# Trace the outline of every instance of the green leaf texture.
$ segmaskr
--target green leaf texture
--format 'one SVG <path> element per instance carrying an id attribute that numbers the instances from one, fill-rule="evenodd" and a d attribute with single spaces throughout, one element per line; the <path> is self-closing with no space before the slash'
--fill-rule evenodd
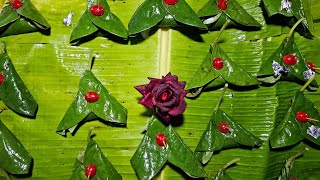
<path id="1" fill-rule="evenodd" d="M 132 38 L 129 43 L 112 41 L 103 37 L 97 37 L 76 47 L 70 46 L 69 39 L 72 31 L 86 9 L 86 1 L 80 0 L 63 1 L 59 0 L 47 0 L 37 1 L 31 1 L 51 25 L 51 36 L 45 36 L 38 32 L 4 37 L 0 39 L 7 44 L 7 52 L 21 78 L 39 105 L 37 116 L 36 120 L 29 120 L 16 114 L 10 110 L 3 111 L 0 115 L 1 120 L 17 137 L 34 159 L 32 177 L 25 179 L 69 179 L 72 174 L 75 158 L 86 142 L 88 127 L 97 126 L 95 140 L 99 145 L 102 151 L 125 180 L 137 180 L 138 178 L 130 163 L 130 159 L 134 154 L 143 138 L 142 132 L 153 113 L 137 103 L 142 96 L 133 87 L 137 85 L 148 83 L 146 77 L 160 77 L 170 72 L 179 76 L 179 80 L 189 82 L 208 53 L 208 48 L 217 35 L 216 31 L 199 35 L 193 31 L 186 29 L 179 31 L 174 30 L 151 32 L 148 39 Z M 238 157 L 242 160 L 235 167 L 227 170 L 228 175 L 233 179 L 242 180 L 272 180 L 277 178 L 281 171 L 284 161 L 292 154 L 302 149 L 302 144 L 276 151 L 270 149 L 268 141 L 276 121 L 282 119 L 287 111 L 293 96 L 300 87 L 297 83 L 281 81 L 272 86 L 261 86 L 257 88 L 241 88 L 231 87 L 226 91 L 221 108 L 247 130 L 264 141 L 261 147 L 250 150 L 239 148 L 223 150 L 213 156 L 211 160 L 205 167 L 208 176 L 213 178 L 224 163 Z M 75 135 L 67 138 L 60 136 L 55 133 L 56 128 L 79 90 L 79 78 L 90 65 L 92 54 L 96 56 L 94 67 L 92 73 L 99 79 L 102 84 L 128 111 L 127 128 L 108 126 L 98 121 L 92 121 L 82 125 Z M 287 27 L 274 24 L 264 24 L 260 31 L 248 31 L 230 28 L 223 32 L 219 44 L 228 57 L 255 77 L 263 60 L 269 57 L 278 48 L 288 31 Z M 190 148 L 194 151 L 203 132 L 206 128 L 214 106 L 221 92 L 212 90 L 202 94 L 197 99 L 187 99 L 187 108 L 184 114 L 182 122 L 173 127 Z M 295 42 L 306 60 L 314 62 L 316 66 L 320 67 L 320 20 L 320 2 L 316 0 L 311 0 L 311 11 L 314 20 L 315 38 L 310 40 L 295 34 Z M 115 1 L 107 0 L 112 12 L 118 16 L 126 27 L 131 17 L 144 0 L 131 0 Z M 310 150 L 301 158 L 295 160 L 295 167 L 309 173 L 309 179 L 316 179 L 320 175 L 310 169 L 319 168 L 320 155 L 319 150 L 309 145 Z M 188 178 L 175 166 L 166 165 L 156 177 L 165 180 L 172 179 L 179 180 Z M 258 0 L 238 0 L 239 4 L 257 20 L 263 17 L 261 9 L 257 5 Z M 185 0 L 196 13 L 206 4 L 207 0 Z M 312 92 L 304 92 L 311 102 L 320 102 L 319 90 Z M 62 22 L 70 11 L 74 12 L 72 28 L 65 26 Z"/>

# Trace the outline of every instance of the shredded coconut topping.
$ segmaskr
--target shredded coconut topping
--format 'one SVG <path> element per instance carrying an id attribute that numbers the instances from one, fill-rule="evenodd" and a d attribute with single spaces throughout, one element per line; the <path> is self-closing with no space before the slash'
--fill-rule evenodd
<path id="1" fill-rule="evenodd" d="M 75 13 L 71 12 L 63 19 L 63 22 L 66 26 L 70 27 L 72 24 L 72 18 L 74 14 Z"/>
<path id="2" fill-rule="evenodd" d="M 318 127 L 313 125 L 311 126 L 307 129 L 307 134 L 308 134 L 314 138 L 317 139 L 320 135 L 320 127 Z"/>
<path id="3" fill-rule="evenodd" d="M 315 72 L 310 69 L 309 69 L 305 71 L 304 70 L 303 75 L 305 80 L 307 80 L 311 78 L 311 77 L 315 75 Z"/>
<path id="4" fill-rule="evenodd" d="M 291 10 L 292 3 L 291 0 L 281 0 L 281 9 L 285 9 L 287 11 Z"/>

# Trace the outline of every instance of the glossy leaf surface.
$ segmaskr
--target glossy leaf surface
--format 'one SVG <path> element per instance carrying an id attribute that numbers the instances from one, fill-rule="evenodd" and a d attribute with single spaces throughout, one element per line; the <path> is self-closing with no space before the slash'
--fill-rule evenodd
<path id="1" fill-rule="evenodd" d="M 214 178 L 212 179 L 217 180 L 232 180 L 232 178 L 227 174 L 225 173 L 227 172 L 222 171 L 218 171 L 218 172 Z"/>
<path id="2" fill-rule="evenodd" d="M 196 27 L 206 29 L 206 27 L 201 21 L 191 7 L 183 0 L 179 0 L 176 4 L 172 5 L 168 5 L 163 2 L 163 0 L 147 0 L 142 3 L 131 18 L 128 26 L 130 35 L 142 32 L 151 28 L 155 26 L 161 22 L 161 26 L 176 26 L 177 24 L 176 22 L 182 23 L 182 24 Z"/>
<path id="3" fill-rule="evenodd" d="M 5 105 L 18 114 L 24 116 L 34 118 L 36 115 L 38 105 L 37 103 L 31 94 L 18 74 L 15 69 L 11 60 L 6 52 L 4 43 L 0 43 L 0 73 L 2 73 L 4 77 L 3 81 L 0 85 L 0 97 L 1 101 L 3 101 Z"/>
<path id="4" fill-rule="evenodd" d="M 84 12 L 76 26 L 73 30 L 70 37 L 70 43 L 74 45 L 78 43 L 82 38 L 92 35 L 96 32 L 98 31 L 105 35 L 108 32 L 119 37 L 126 38 L 128 37 L 128 33 L 125 27 L 121 21 L 115 14 L 111 13 L 110 7 L 109 6 L 106 0 L 88 0 L 87 3 L 87 8 L 85 12 Z M 98 1 L 100 6 L 102 6 L 104 10 L 104 14 L 101 16 L 96 16 L 90 13 L 90 7 L 98 4 Z M 99 27 L 102 30 L 104 31 L 99 31 Z"/>
<path id="5" fill-rule="evenodd" d="M 265 83 L 274 83 L 278 81 L 280 79 L 284 79 L 291 80 L 299 82 L 305 82 L 309 79 L 305 79 L 304 74 L 304 72 L 308 71 L 309 69 L 304 58 L 298 48 L 294 40 L 293 36 L 292 35 L 289 39 L 285 38 L 281 45 L 278 48 L 268 59 L 264 60 L 257 75 L 259 80 Z M 290 54 L 291 54 L 295 56 L 298 60 L 296 64 L 294 65 L 286 65 L 283 61 L 283 56 Z M 287 72 L 281 72 L 277 76 L 273 68 L 273 62 L 277 63 L 284 68 L 288 69 Z M 319 87 L 316 81 L 313 81 L 310 85 L 309 87 L 313 89 L 317 89 Z"/>
<path id="6" fill-rule="evenodd" d="M 147 132 L 144 136 L 143 139 L 134 155 L 133 156 L 130 161 L 139 178 L 145 180 L 150 179 L 156 175 L 161 169 L 167 161 L 183 170 L 187 174 L 192 177 L 206 177 L 206 174 L 203 168 L 187 145 L 176 132 L 171 125 L 165 127 L 154 115 L 150 121 L 148 125 Z M 167 137 L 166 146 L 159 146 L 156 141 L 156 137 L 158 133 L 162 133 Z"/>
<path id="7" fill-rule="evenodd" d="M 213 152 L 222 150 L 223 149 L 231 148 L 241 146 L 253 147 L 262 145 L 262 140 L 261 140 L 248 131 L 235 121 L 235 120 L 220 109 L 218 109 L 212 116 L 210 120 L 207 128 L 204 132 L 196 148 L 195 153 L 196 155 L 203 164 L 207 163 L 211 157 Z M 219 131 L 218 125 L 223 122 L 227 123 L 230 129 L 227 133 L 223 133 Z"/>
<path id="8" fill-rule="evenodd" d="M 16 137 L 0 120 L 0 158 L 1 156 L 0 163 L 0 169 L 2 169 L 7 172 L 11 174 L 28 174 L 31 169 L 32 158 L 31 156 Z"/>
<path id="9" fill-rule="evenodd" d="M 319 113 L 317 109 L 309 99 L 302 92 L 298 91 L 292 99 L 292 104 L 284 116 L 282 120 L 278 121 L 275 126 L 270 138 L 270 144 L 272 148 L 279 148 L 294 145 L 303 140 L 306 139 L 318 146 L 320 145 L 320 138 L 316 138 L 308 134 L 308 129 L 313 125 L 320 128 L 320 122 L 316 122 L 310 121 L 304 123 L 300 122 L 296 119 L 296 113 L 300 111 L 306 112 L 310 118 L 319 119 Z"/>
<path id="10" fill-rule="evenodd" d="M 310 1 L 300 0 L 283 0 L 279 1 L 269 0 L 263 0 L 263 3 L 267 13 L 269 17 L 278 14 L 280 14 L 291 19 L 287 19 L 287 23 L 291 26 L 293 26 L 298 19 L 304 18 L 307 20 L 301 22 L 303 27 L 301 31 L 303 36 L 310 38 L 314 36 L 310 33 L 313 31 L 313 21 L 312 16 L 310 10 Z"/>
<path id="11" fill-rule="evenodd" d="M 107 90 L 101 83 L 93 74 L 91 71 L 86 70 L 84 74 L 80 79 L 79 90 L 77 95 L 58 126 L 56 131 L 58 134 L 65 135 L 67 130 L 71 133 L 73 133 L 78 124 L 83 121 L 83 122 L 91 120 L 98 119 L 102 121 L 115 123 L 118 124 L 126 124 L 127 120 L 127 112 L 126 108 L 121 105 Z M 92 91 L 98 93 L 99 97 L 98 101 L 91 103 L 86 101 L 85 94 Z"/>
<path id="12" fill-rule="evenodd" d="M 121 176 L 114 167 L 104 155 L 97 143 L 94 140 L 90 139 L 84 151 L 85 152 L 80 152 L 75 164 L 72 176 L 71 175 L 70 180 L 78 179 L 81 180 L 86 180 L 88 179 L 85 174 L 85 170 L 88 165 L 90 164 L 94 164 L 96 168 L 96 172 L 95 176 L 93 176 L 92 180 L 107 179 L 121 180 L 122 178 Z"/>
<path id="13" fill-rule="evenodd" d="M 222 24 L 226 22 L 226 19 L 223 18 L 226 16 L 228 20 L 229 19 L 236 24 L 239 24 L 243 26 L 250 26 L 261 27 L 261 24 L 250 15 L 236 0 L 227 0 L 227 2 L 228 6 L 226 10 L 220 10 L 217 5 L 219 0 L 210 0 L 198 11 L 198 16 L 204 18 L 207 22 L 209 18 L 213 18 L 210 22 L 211 23 L 205 23 L 210 26 L 209 27 L 213 26 L 210 24 L 216 24 L 216 23 L 220 18 L 224 21 L 217 24 Z M 216 25 L 212 27 L 218 28 L 216 27 L 220 27 Z"/>
<path id="14" fill-rule="evenodd" d="M 41 29 L 46 30 L 50 28 L 49 24 L 46 20 L 36 8 L 30 1 L 31 0 L 21 0 L 22 4 L 24 5 L 20 8 L 16 10 L 9 5 L 3 8 L 3 11 L 1 11 L 0 18 L 0 37 L 8 36 L 11 35 L 20 34 L 37 31 L 37 30 Z"/>
<path id="15" fill-rule="evenodd" d="M 215 81 L 215 79 L 221 76 L 221 78 L 226 82 L 220 81 L 223 84 L 216 84 L 218 85 L 222 85 L 227 82 L 228 83 L 238 86 L 249 86 L 258 85 L 258 82 L 256 78 L 252 76 L 248 73 L 242 68 L 232 61 L 222 49 L 217 45 L 213 49 L 212 53 L 208 53 L 206 57 L 200 66 L 190 82 L 188 83 L 187 88 L 188 89 L 203 87 L 205 86 L 212 81 Z M 216 70 L 212 65 L 212 60 L 216 58 L 220 58 L 223 60 L 224 64 L 223 68 L 219 70 Z"/>

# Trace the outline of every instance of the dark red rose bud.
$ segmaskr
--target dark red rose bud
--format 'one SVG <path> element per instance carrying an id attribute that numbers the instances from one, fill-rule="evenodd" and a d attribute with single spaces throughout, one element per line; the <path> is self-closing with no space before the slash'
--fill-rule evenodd
<path id="1" fill-rule="evenodd" d="M 226 10 L 227 8 L 227 0 L 219 0 L 218 3 L 218 8 L 221 10 Z"/>
<path id="2" fill-rule="evenodd" d="M 164 3 L 168 5 L 173 5 L 177 3 L 179 1 L 177 0 L 164 0 Z"/>
<path id="3" fill-rule="evenodd" d="M 283 60 L 285 64 L 290 65 L 295 65 L 297 62 L 297 57 L 291 54 L 286 54 L 288 55 L 283 56 Z"/>
<path id="4" fill-rule="evenodd" d="M 219 131 L 223 133 L 225 133 L 229 132 L 229 126 L 226 122 L 223 122 L 219 123 L 218 127 L 219 125 Z"/>
<path id="5" fill-rule="evenodd" d="M 22 2 L 19 0 L 13 0 L 11 1 L 11 5 L 14 9 L 18 9 L 21 8 L 23 6 Z"/>
<path id="6" fill-rule="evenodd" d="M 96 166 L 94 164 L 90 164 L 86 167 L 85 172 L 85 176 L 89 179 L 93 178 L 95 176 L 96 172 Z"/>
<path id="7" fill-rule="evenodd" d="M 94 5 L 90 7 L 90 10 L 91 14 L 92 14 L 96 16 L 102 16 L 104 13 L 104 8 L 102 6 L 98 5 Z"/>
<path id="8" fill-rule="evenodd" d="M 95 92 L 91 91 L 90 91 L 85 94 L 85 98 L 87 102 L 92 103 L 98 101 L 99 97 L 99 94 Z"/>
<path id="9" fill-rule="evenodd" d="M 184 90 L 186 82 L 179 82 L 177 76 L 172 76 L 170 72 L 164 77 L 161 78 L 163 79 L 149 78 L 150 81 L 149 84 L 139 85 L 141 86 L 135 86 L 135 89 L 139 91 L 143 96 L 139 103 L 151 109 L 156 109 L 159 116 L 165 121 L 169 121 L 172 116 L 179 116 L 185 111 L 186 107 L 186 103 L 184 98 L 187 93 L 186 89 Z"/>
<path id="10" fill-rule="evenodd" d="M 162 133 L 158 133 L 156 136 L 156 141 L 159 146 L 166 146 L 166 136 Z"/>

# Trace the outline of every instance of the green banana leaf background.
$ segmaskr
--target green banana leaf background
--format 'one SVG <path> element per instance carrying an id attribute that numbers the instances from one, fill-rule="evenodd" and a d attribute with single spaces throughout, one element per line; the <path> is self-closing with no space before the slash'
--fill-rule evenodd
<path id="1" fill-rule="evenodd" d="M 69 41 L 71 33 L 86 8 L 86 0 L 43 0 L 39 1 L 31 0 L 51 26 L 51 35 L 45 35 L 38 32 L 0 38 L 6 43 L 7 51 L 17 71 L 39 106 L 36 119 L 21 117 L 10 110 L 3 111 L 0 115 L 0 119 L 16 136 L 34 159 L 32 175 L 25 179 L 69 179 L 72 173 L 74 163 L 86 140 L 89 127 L 97 126 L 94 132 L 96 141 L 105 155 L 124 179 L 134 180 L 138 179 L 129 161 L 143 138 L 143 133 L 152 113 L 137 103 L 142 96 L 132 87 L 148 83 L 147 77 L 162 77 L 170 71 L 184 81 L 189 82 L 206 55 L 210 44 L 217 35 L 216 31 L 201 34 L 181 28 L 173 29 L 160 29 L 152 33 L 146 40 L 139 36 L 126 40 L 102 37 L 97 37 L 78 46 L 70 46 Z M 220 108 L 235 119 L 246 129 L 264 141 L 260 148 L 250 149 L 237 148 L 225 150 L 213 155 L 212 160 L 204 167 L 210 178 L 214 177 L 219 169 L 227 162 L 238 157 L 242 159 L 232 168 L 228 169 L 228 175 L 233 179 L 255 179 L 259 180 L 276 179 L 287 157 L 302 149 L 303 143 L 282 150 L 271 150 L 268 141 L 276 120 L 284 117 L 292 97 L 302 85 L 283 81 L 271 86 L 261 86 L 257 88 L 228 88 Z M 106 125 L 98 121 L 88 122 L 80 127 L 74 136 L 63 137 L 55 133 L 56 128 L 78 91 L 79 78 L 90 66 L 92 54 L 96 56 L 92 72 L 118 101 L 128 109 L 127 127 L 118 127 Z M 289 31 L 288 26 L 277 24 L 266 24 L 263 19 L 262 12 L 259 6 L 260 0 L 237 0 L 263 26 L 261 30 L 227 29 L 221 36 L 219 45 L 230 58 L 253 75 L 256 75 L 263 60 L 269 57 L 281 43 Z M 190 147 L 193 151 L 207 125 L 220 92 L 213 89 L 201 93 L 199 97 L 187 100 L 187 106 L 182 122 L 174 128 Z M 307 39 L 296 33 L 295 40 L 303 56 L 309 61 L 313 61 L 316 66 L 320 66 L 320 0 L 311 0 L 311 11 L 314 21 L 314 39 Z M 116 14 L 126 26 L 137 8 L 145 0 L 107 0 L 112 12 Z M 320 147 L 309 146 L 310 150 L 295 162 L 295 168 L 305 169 L 305 171 L 320 169 Z M 184 172 L 168 164 L 155 179 L 188 179 Z M 308 98 L 320 109 L 320 90 L 313 92 L 305 92 Z M 208 0 L 185 0 L 197 12 Z M 63 20 L 70 11 L 74 12 L 72 27 L 68 27 L 63 24 Z M 234 98 L 227 98 L 230 93 L 234 94 Z M 309 179 L 316 179 L 317 173 L 312 178 L 312 172 Z M 4 0 L 0 0 L 0 7 L 4 5 Z M 6 107 L 1 101 L 0 107 Z M 5 178 L 0 173 L 0 180 Z"/>

